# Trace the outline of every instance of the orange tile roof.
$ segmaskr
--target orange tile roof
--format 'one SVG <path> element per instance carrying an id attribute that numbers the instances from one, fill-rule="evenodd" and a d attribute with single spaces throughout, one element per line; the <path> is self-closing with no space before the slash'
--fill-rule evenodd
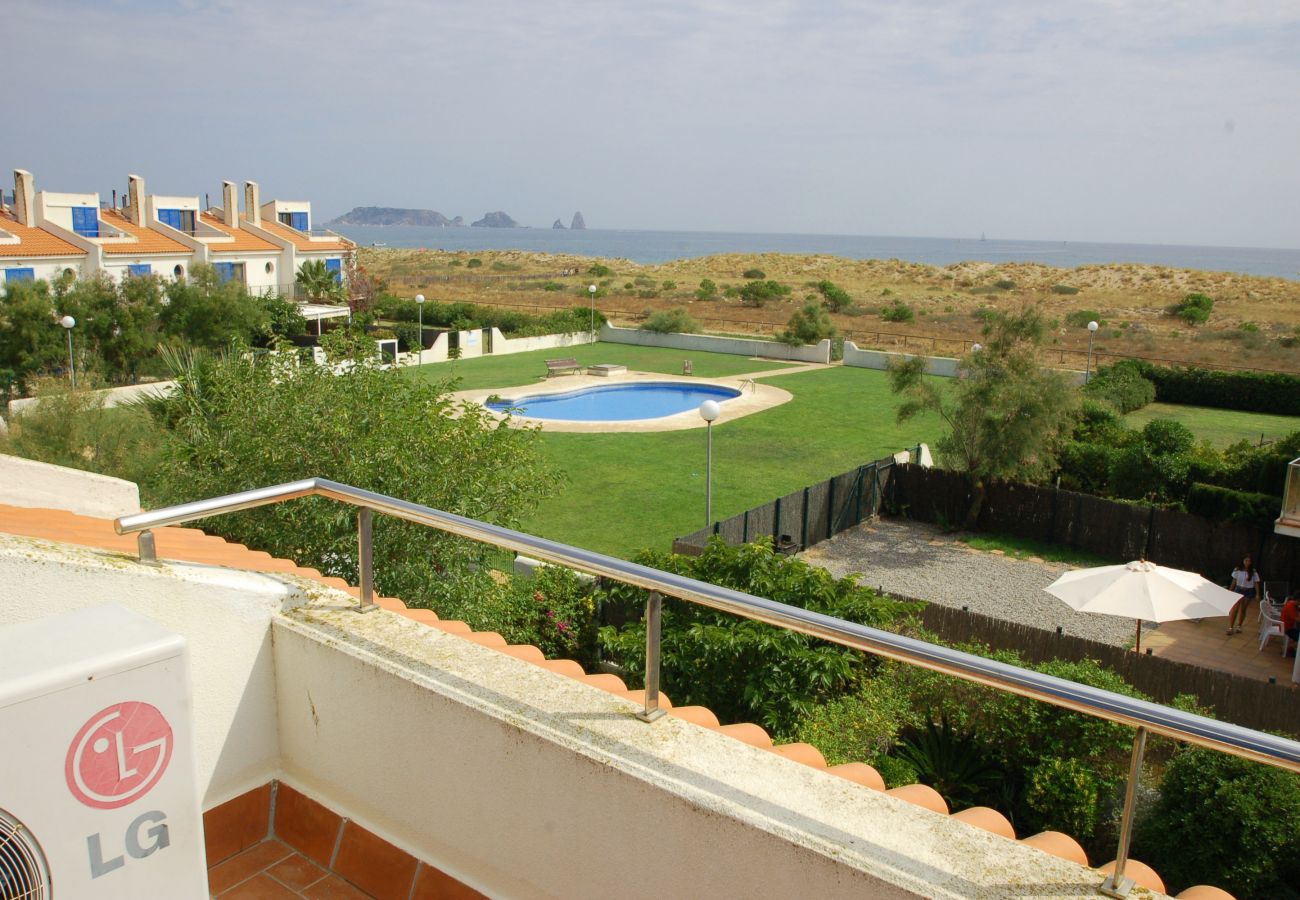
<path id="1" fill-rule="evenodd" d="M 235 238 L 233 242 L 211 243 L 209 247 L 212 253 L 279 252 L 280 248 L 247 230 L 226 225 L 221 218 L 205 211 L 201 216 L 201 221 L 228 236 Z"/>
<path id="2" fill-rule="evenodd" d="M 356 245 L 351 241 L 341 237 L 335 240 L 323 241 L 314 241 L 301 232 L 277 222 L 267 219 L 263 219 L 260 227 L 269 232 L 292 242 L 298 250 L 309 251 L 346 251 L 354 249 Z"/>
<path id="3" fill-rule="evenodd" d="M 107 243 L 103 245 L 103 254 L 108 255 L 137 255 L 160 254 L 189 256 L 193 251 L 188 247 L 146 226 L 137 226 L 126 217 L 116 210 L 100 210 L 101 220 L 133 237 L 134 241 L 119 243 Z"/>
<path id="4" fill-rule="evenodd" d="M 674 707 L 662 691 L 658 701 L 667 714 L 802 764 L 890 795 L 895 798 L 1011 840 L 1017 840 L 1013 824 L 997 811 L 987 807 L 974 807 L 954 813 L 936 789 L 920 783 L 888 789 L 875 767 L 857 761 L 829 767 L 819 749 L 807 743 L 776 745 L 764 729 L 750 722 L 722 726 L 713 711 L 701 706 Z M 287 573 L 307 577 L 359 597 L 359 590 L 345 581 L 247 547 L 193 528 L 171 526 L 154 529 L 157 557 L 255 571 Z M 620 677 L 610 674 L 589 675 L 572 659 L 547 660 L 538 646 L 509 644 L 498 632 L 476 632 L 464 621 L 442 620 L 432 610 L 408 608 L 401 599 L 375 597 L 376 605 L 399 615 L 639 704 L 645 704 L 645 690 L 629 690 Z M 88 517 L 61 510 L 14 507 L 0 504 L 0 532 L 94 547 L 135 555 L 138 549 L 135 535 L 117 535 L 111 520 Z M 1084 849 L 1070 835 L 1049 831 L 1019 839 L 1023 844 L 1084 866 L 1089 865 Z M 1149 890 L 1164 894 L 1166 885 L 1148 864 L 1129 858 L 1124 874 Z M 1178 896 L 1190 898 L 1233 898 L 1219 889 L 1198 884 Z M 1114 861 L 1099 867 L 1103 873 L 1113 871 Z"/>
<path id="5" fill-rule="evenodd" d="M 0 229 L 19 238 L 19 244 L 0 243 L 0 257 L 7 258 L 50 257 L 79 257 L 87 255 L 87 251 L 67 242 L 48 231 L 20 224 L 12 214 L 6 211 L 0 213 Z"/>

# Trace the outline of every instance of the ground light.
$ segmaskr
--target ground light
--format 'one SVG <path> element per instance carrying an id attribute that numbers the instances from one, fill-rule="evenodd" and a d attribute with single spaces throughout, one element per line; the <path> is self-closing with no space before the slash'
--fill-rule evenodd
<path id="1" fill-rule="evenodd" d="M 717 419 L 720 414 L 720 406 L 716 401 L 706 400 L 699 406 L 699 413 L 706 423 L 706 527 L 712 522 L 711 505 L 711 463 L 712 447 L 711 430 L 712 422 Z"/>
<path id="2" fill-rule="evenodd" d="M 69 363 L 69 369 L 72 389 L 76 390 L 76 384 L 75 365 L 73 351 L 72 331 L 76 324 L 75 318 L 70 315 L 65 315 L 60 321 L 60 325 L 65 329 L 67 340 Z"/>

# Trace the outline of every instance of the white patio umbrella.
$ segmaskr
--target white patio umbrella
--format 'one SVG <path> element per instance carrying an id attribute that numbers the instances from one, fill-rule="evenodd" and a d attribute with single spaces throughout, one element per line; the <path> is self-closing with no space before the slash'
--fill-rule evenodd
<path id="1" fill-rule="evenodd" d="M 1143 560 L 1124 564 L 1076 570 L 1065 573 L 1044 590 L 1079 611 L 1135 618 L 1137 622 L 1137 648 L 1140 652 L 1141 624 L 1143 619 L 1158 622 L 1226 616 L 1240 598 L 1239 594 L 1211 582 L 1196 573 L 1163 567 Z"/>

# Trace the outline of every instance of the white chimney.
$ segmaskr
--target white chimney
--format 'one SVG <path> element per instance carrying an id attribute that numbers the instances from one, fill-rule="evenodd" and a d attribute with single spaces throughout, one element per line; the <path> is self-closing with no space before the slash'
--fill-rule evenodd
<path id="1" fill-rule="evenodd" d="M 246 219 L 252 226 L 260 226 L 260 195 L 258 183 L 245 181 L 245 213 Z"/>
<path id="2" fill-rule="evenodd" d="M 226 225 L 236 227 L 238 226 L 238 208 L 236 200 L 235 187 L 234 183 L 227 181 L 223 181 L 223 220 Z"/>
<path id="3" fill-rule="evenodd" d="M 128 174 L 128 195 L 127 200 L 128 208 L 127 212 L 128 220 L 137 226 L 145 226 L 145 181 L 140 175 Z"/>
<path id="4" fill-rule="evenodd" d="M 18 169 L 14 171 L 15 187 L 15 213 L 18 220 L 21 224 L 31 227 L 36 227 L 35 212 L 35 200 L 34 177 L 30 172 Z"/>

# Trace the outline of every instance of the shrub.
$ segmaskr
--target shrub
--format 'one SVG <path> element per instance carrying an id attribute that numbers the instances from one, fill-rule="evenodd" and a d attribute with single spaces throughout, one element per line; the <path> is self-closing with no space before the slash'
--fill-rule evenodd
<path id="1" fill-rule="evenodd" d="M 614 272 L 611 268 L 603 264 L 594 264 L 587 269 L 587 274 L 600 278 L 612 276 Z"/>
<path id="2" fill-rule="evenodd" d="M 715 282 L 707 278 L 702 279 L 699 286 L 694 293 L 695 298 L 699 300 L 711 300 L 716 299 L 718 289 Z"/>
<path id="3" fill-rule="evenodd" d="M 470 258 L 467 263 L 467 268 L 477 268 L 483 266 L 483 261 L 478 258 Z"/>
<path id="4" fill-rule="evenodd" d="M 1156 388 L 1153 382 L 1141 374 L 1141 370 L 1125 361 L 1098 371 L 1089 381 L 1084 389 L 1085 395 L 1110 403 L 1121 413 L 1128 413 L 1141 408 L 1153 402 L 1156 397 Z"/>
<path id="5" fill-rule="evenodd" d="M 553 281 L 548 280 L 542 284 L 542 290 L 549 292 L 554 292 L 561 291 L 565 288 L 563 284 Z"/>
<path id="6" fill-rule="evenodd" d="M 1157 868 L 1173 893 L 1194 884 L 1227 885 L 1241 897 L 1293 897 L 1300 874 L 1300 778 L 1296 774 L 1208 749 L 1190 747 L 1177 753 L 1168 763 L 1157 803 L 1137 827 L 1133 853 Z"/>
<path id="7" fill-rule="evenodd" d="M 822 280 L 815 285 L 816 289 L 822 296 L 824 305 L 832 312 L 841 312 L 852 305 L 852 299 L 846 291 L 828 280 Z"/>
<path id="8" fill-rule="evenodd" d="M 743 286 L 738 292 L 743 305 L 755 307 L 761 307 L 770 301 L 779 299 L 790 294 L 792 290 L 789 286 L 783 285 L 775 281 L 770 280 L 766 281 L 752 281 Z"/>
<path id="9" fill-rule="evenodd" d="M 755 268 L 746 269 L 742 274 L 743 278 L 751 280 L 762 280 L 766 279 L 766 274 L 761 269 Z"/>
<path id="10" fill-rule="evenodd" d="M 1098 822 L 1100 791 L 1097 781 L 1088 764 L 1074 757 L 1064 758 L 1051 757 L 1043 760 L 1028 770 L 1025 788 L 1025 804 L 1044 821 L 1053 821 L 1059 830 L 1076 835 L 1091 835 L 1095 830 Z"/>
<path id="11" fill-rule="evenodd" d="M 1300 376 L 1277 372 L 1219 371 L 1196 367 L 1166 367 L 1130 360 L 1121 364 L 1133 367 L 1156 386 L 1156 401 L 1176 404 L 1202 406 L 1300 417 Z"/>
<path id="12" fill-rule="evenodd" d="M 876 766 L 892 750 L 902 728 L 915 722 L 909 699 L 891 678 L 883 674 L 871 680 L 858 692 L 815 705 L 807 716 L 800 720 L 792 735 L 795 740 L 809 743 L 820 749 L 830 766 L 851 762 L 864 762 Z"/>
<path id="13" fill-rule="evenodd" d="M 910 323 L 914 321 L 915 314 L 913 308 L 908 304 L 900 300 L 895 300 L 892 305 L 881 309 L 881 316 L 885 321 L 893 323 Z"/>
<path id="14" fill-rule="evenodd" d="M 1015 288 L 1017 284 L 1013 281 L 1008 279 L 1001 279 L 994 282 L 994 286 L 1000 290 L 1011 290 Z"/>
<path id="15" fill-rule="evenodd" d="M 785 330 L 777 336 L 780 341 L 795 346 L 814 344 L 824 339 L 833 337 L 836 330 L 826 310 L 814 302 L 808 302 L 792 315 Z"/>
<path id="16" fill-rule="evenodd" d="M 1098 311 L 1090 309 L 1070 311 L 1064 318 L 1065 323 L 1070 326 L 1082 328 L 1087 326 L 1092 321 L 1097 321 L 1100 326 L 1106 325 L 1106 320 Z"/>
<path id="17" fill-rule="evenodd" d="M 1070 441 L 1063 445 L 1059 457 L 1061 484 L 1064 489 L 1104 495 L 1108 489 L 1117 449 L 1107 444 L 1078 441 Z"/>
<path id="18" fill-rule="evenodd" d="M 1190 325 L 1197 325 L 1204 324 L 1208 320 L 1215 301 L 1204 293 L 1189 293 L 1177 304 L 1170 308 L 1170 312 Z"/>
<path id="19" fill-rule="evenodd" d="M 675 281 L 670 280 L 666 280 L 662 282 L 661 286 L 664 291 L 671 291 L 676 290 L 678 285 Z"/>
<path id="20" fill-rule="evenodd" d="M 1200 483 L 1193 483 L 1188 490 L 1186 506 L 1188 512 L 1218 521 L 1235 521 L 1269 527 L 1277 517 L 1279 508 L 1278 495 L 1242 491 Z"/>
<path id="21" fill-rule="evenodd" d="M 1056 284 L 1051 287 L 1053 293 L 1064 295 L 1077 295 L 1081 290 L 1077 287 L 1063 284 Z"/>
<path id="22" fill-rule="evenodd" d="M 675 307 L 669 310 L 654 313 L 640 325 L 640 329 L 658 333 L 697 333 L 701 330 L 699 323 L 692 318 L 685 307 Z"/>

